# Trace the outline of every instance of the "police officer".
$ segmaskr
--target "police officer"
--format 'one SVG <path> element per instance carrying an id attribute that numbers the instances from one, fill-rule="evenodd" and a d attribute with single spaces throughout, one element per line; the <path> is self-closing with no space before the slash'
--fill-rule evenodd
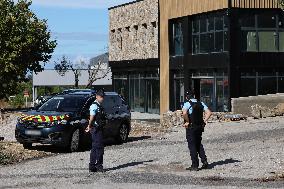
<path id="1" fill-rule="evenodd" d="M 184 126 L 186 129 L 186 136 L 191 157 L 192 163 L 191 167 L 187 168 L 187 170 L 194 171 L 198 171 L 199 165 L 199 163 L 198 154 L 203 164 L 201 168 L 201 169 L 205 169 L 208 168 L 208 164 L 207 159 L 203 145 L 201 144 L 202 138 L 202 133 L 204 132 L 204 128 L 210 117 L 211 117 L 212 113 L 209 109 L 205 104 L 206 103 L 201 102 L 197 99 L 195 97 L 194 91 L 190 91 L 186 93 L 186 102 L 184 103 L 183 110 L 183 115 L 185 122 Z M 205 112 L 205 117 L 204 117 L 203 113 Z"/>
<path id="2" fill-rule="evenodd" d="M 90 132 L 92 137 L 92 147 L 90 156 L 89 171 L 92 172 L 104 172 L 103 165 L 104 146 L 103 141 L 103 127 L 105 126 L 106 122 L 106 117 L 102 104 L 104 100 L 105 95 L 103 90 L 99 90 L 96 94 L 96 100 L 90 107 L 90 118 L 88 127 L 86 128 L 86 132 Z"/>

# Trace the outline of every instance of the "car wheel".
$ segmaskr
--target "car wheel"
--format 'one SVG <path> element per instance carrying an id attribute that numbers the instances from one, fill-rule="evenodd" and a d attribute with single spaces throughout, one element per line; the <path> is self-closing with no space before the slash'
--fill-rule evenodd
<path id="1" fill-rule="evenodd" d="M 32 147 L 32 143 L 23 143 L 23 147 L 26 149 L 31 149 Z"/>
<path id="2" fill-rule="evenodd" d="M 69 151 L 71 152 L 75 152 L 79 151 L 80 139 L 80 130 L 78 129 L 76 129 L 73 133 L 70 140 Z"/>
<path id="3" fill-rule="evenodd" d="M 129 129 L 127 125 L 123 123 L 120 127 L 119 132 L 117 138 L 117 142 L 121 144 L 121 143 L 125 143 L 127 142 L 129 133 Z"/>

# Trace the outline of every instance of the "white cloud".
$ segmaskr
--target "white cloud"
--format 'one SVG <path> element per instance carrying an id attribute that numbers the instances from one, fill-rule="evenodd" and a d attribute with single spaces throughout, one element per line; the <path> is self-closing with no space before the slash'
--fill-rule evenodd
<path id="1" fill-rule="evenodd" d="M 57 7 L 76 8 L 90 8 L 92 9 L 97 8 L 101 9 L 102 8 L 107 8 L 121 4 L 126 3 L 133 1 L 134 0 L 33 0 L 33 4 L 35 5 L 44 6 Z"/>

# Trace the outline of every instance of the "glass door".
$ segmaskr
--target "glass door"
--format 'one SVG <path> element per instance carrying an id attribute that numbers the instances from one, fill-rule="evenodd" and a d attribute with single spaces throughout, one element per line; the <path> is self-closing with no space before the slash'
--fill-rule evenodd
<path id="1" fill-rule="evenodd" d="M 215 84 L 214 79 L 210 79 L 205 78 L 207 79 L 200 79 L 200 100 L 206 104 L 210 109 L 214 111 L 216 110 L 215 89 Z"/>
<path id="2" fill-rule="evenodd" d="M 196 94 L 196 98 L 203 102 L 213 111 L 228 111 L 228 77 L 224 77 L 220 76 L 222 77 L 199 77 L 193 78 L 193 84 Z"/>
<path id="3" fill-rule="evenodd" d="M 146 80 L 147 90 L 147 110 L 148 113 L 159 114 L 160 102 L 160 95 L 159 89 L 160 91 L 159 85 L 160 87 L 159 80 L 157 79 Z"/>

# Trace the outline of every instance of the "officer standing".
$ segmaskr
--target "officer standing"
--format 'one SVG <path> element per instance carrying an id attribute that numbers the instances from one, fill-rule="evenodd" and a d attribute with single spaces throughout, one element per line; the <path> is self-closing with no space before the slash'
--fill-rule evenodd
<path id="1" fill-rule="evenodd" d="M 90 132 L 92 137 L 92 147 L 90 156 L 89 171 L 92 172 L 105 172 L 103 168 L 103 157 L 104 153 L 103 134 L 103 128 L 106 124 L 106 117 L 102 104 L 104 100 L 105 95 L 103 90 L 99 90 L 96 94 L 96 100 L 90 107 L 90 118 L 88 127 L 86 128 L 86 132 Z"/>
<path id="2" fill-rule="evenodd" d="M 185 122 L 184 126 L 186 129 L 186 136 L 191 157 L 192 163 L 191 167 L 187 168 L 187 170 L 192 171 L 198 171 L 199 163 L 198 154 L 203 164 L 201 168 L 201 169 L 205 169 L 208 168 L 208 164 L 207 159 L 204 148 L 201 142 L 202 140 L 202 133 L 204 132 L 204 128 L 210 117 L 211 117 L 212 113 L 209 109 L 205 104 L 206 103 L 201 102 L 197 99 L 195 97 L 194 91 L 190 91 L 186 93 L 186 102 L 184 103 L 183 110 L 183 115 Z M 205 113 L 205 118 L 204 115 L 204 111 Z"/>

